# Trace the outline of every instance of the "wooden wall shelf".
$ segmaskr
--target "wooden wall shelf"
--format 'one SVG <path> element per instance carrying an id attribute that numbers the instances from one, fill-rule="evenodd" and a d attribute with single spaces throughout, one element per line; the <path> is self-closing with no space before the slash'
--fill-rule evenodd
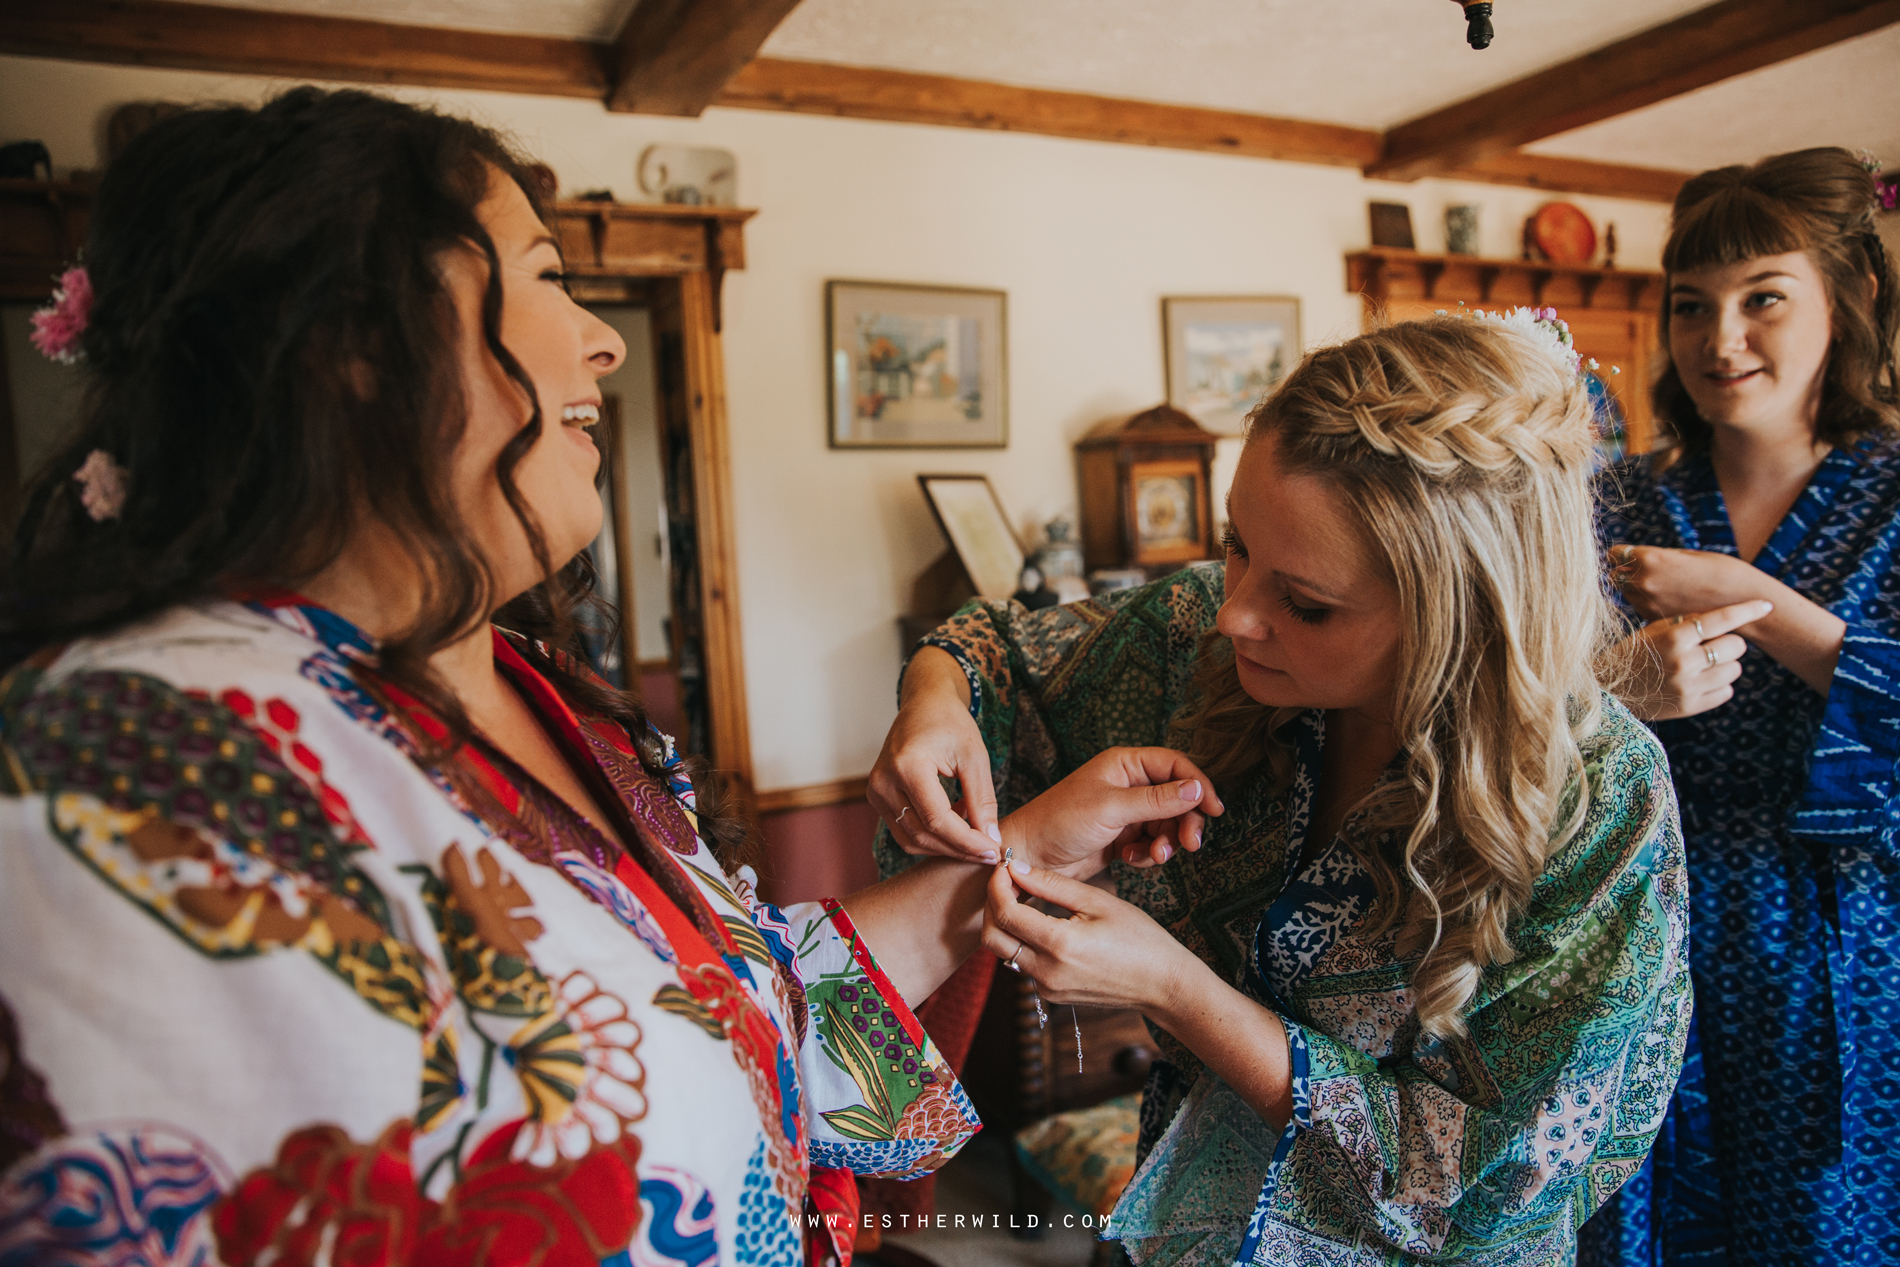
<path id="1" fill-rule="evenodd" d="M 1570 326 L 1577 351 L 1621 372 L 1607 373 L 1604 380 L 1623 412 L 1628 452 L 1647 452 L 1656 439 L 1649 390 L 1662 361 L 1657 332 L 1664 285 L 1662 273 L 1454 255 L 1431 255 L 1395 248 L 1374 248 L 1346 255 L 1347 288 L 1360 294 L 1365 304 L 1364 325 L 1367 330 L 1389 322 L 1418 319 L 1463 306 L 1502 309 L 1520 306 L 1553 307 Z"/>
<path id="2" fill-rule="evenodd" d="M 1458 255 L 1431 255 L 1395 248 L 1373 248 L 1346 256 L 1349 289 L 1368 295 L 1378 292 L 1388 299 L 1432 300 L 1452 309 L 1457 305 L 1544 306 L 1631 311 L 1648 310 L 1660 302 L 1661 273 Z"/>

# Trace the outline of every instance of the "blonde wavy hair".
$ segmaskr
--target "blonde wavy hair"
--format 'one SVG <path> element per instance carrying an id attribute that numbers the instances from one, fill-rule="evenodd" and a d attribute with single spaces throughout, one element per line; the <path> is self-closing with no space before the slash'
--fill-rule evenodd
<path id="1" fill-rule="evenodd" d="M 1347 507 L 1398 589 L 1402 620 L 1395 719 L 1404 755 L 1404 779 L 1383 781 L 1354 811 L 1356 843 L 1377 887 L 1374 936 L 1398 926 L 1398 952 L 1415 961 L 1411 986 L 1420 1027 L 1441 1039 L 1458 1035 L 1485 968 L 1514 958 L 1509 930 L 1548 860 L 1581 827 L 1589 795 L 1579 743 L 1602 722 L 1595 657 L 1614 640 L 1617 626 L 1602 585 L 1592 519 L 1593 409 L 1585 387 L 1532 338 L 1493 321 L 1449 317 L 1394 325 L 1310 355 L 1249 420 L 1247 444 L 1275 444 L 1281 470 L 1321 479 Z M 1229 640 L 1211 632 L 1203 645 L 1194 703 L 1176 722 L 1177 741 L 1220 786 L 1267 763 L 1277 782 L 1290 782 L 1293 755 L 1279 731 L 1303 710 L 1260 706 L 1240 686 Z M 1372 844 L 1389 833 L 1397 844 L 1383 851 Z"/>

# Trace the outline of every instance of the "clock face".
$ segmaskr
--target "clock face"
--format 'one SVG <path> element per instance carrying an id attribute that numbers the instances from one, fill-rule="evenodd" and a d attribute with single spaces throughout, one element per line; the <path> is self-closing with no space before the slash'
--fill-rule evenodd
<path id="1" fill-rule="evenodd" d="M 1143 550 L 1198 544 L 1199 528 L 1195 505 L 1195 478 L 1191 475 L 1170 475 L 1135 476 L 1136 535 L 1138 547 Z"/>

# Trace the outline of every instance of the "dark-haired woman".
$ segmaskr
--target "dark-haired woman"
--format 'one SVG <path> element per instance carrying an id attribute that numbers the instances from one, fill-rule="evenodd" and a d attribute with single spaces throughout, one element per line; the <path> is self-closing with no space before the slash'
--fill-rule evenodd
<path id="1" fill-rule="evenodd" d="M 689 772 L 635 706 L 580 667 L 571 612 L 588 591 L 581 552 L 599 529 L 596 383 L 625 353 L 614 332 L 571 300 L 527 170 L 489 132 L 371 95 L 304 90 L 261 108 L 192 110 L 157 124 L 112 165 L 98 193 L 87 259 L 95 301 L 82 338 L 93 392 L 83 432 L 34 484 L 0 599 L 0 634 L 39 647 L 0 692 L 0 1262 L 375 1264 L 819 1263 L 849 1258 L 855 1173 L 906 1176 L 933 1169 L 978 1127 L 967 1100 L 909 1010 L 977 946 L 987 867 L 951 862 L 833 903 L 764 905 L 711 817 L 698 819 Z M 1118 822 L 1192 809 L 1170 780 L 1192 768 L 1172 755 L 1117 754 L 1003 828 L 1017 845 L 1055 866 L 1109 846 Z"/>
<path id="2" fill-rule="evenodd" d="M 1584 1230 L 1584 1263 L 1891 1263 L 1900 1261 L 1900 979 L 1900 785 L 1900 410 L 1893 362 L 1900 288 L 1873 224 L 1874 184 L 1846 150 L 1814 149 L 1701 174 L 1679 193 L 1664 258 L 1668 281 L 1662 325 L 1672 361 L 1656 395 L 1673 447 L 1607 473 L 1601 532 L 1620 593 L 1647 625 L 1629 641 L 1648 670 L 1629 704 L 1652 722 L 1670 754 L 1689 853 L 1696 1016 L 1688 1062 L 1650 1169 Z"/>

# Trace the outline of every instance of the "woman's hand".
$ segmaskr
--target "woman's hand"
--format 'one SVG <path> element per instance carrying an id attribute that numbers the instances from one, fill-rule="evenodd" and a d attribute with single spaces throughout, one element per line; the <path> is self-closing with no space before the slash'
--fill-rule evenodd
<path id="1" fill-rule="evenodd" d="M 867 797 L 905 853 L 940 855 L 969 861 L 996 862 L 1000 840 L 989 756 L 979 729 L 970 714 L 969 688 L 958 663 L 947 653 L 933 646 L 918 649 L 905 674 L 902 703 L 869 778 Z M 954 777 L 964 793 L 960 807 L 952 805 L 940 779 Z"/>
<path id="2" fill-rule="evenodd" d="M 1199 849 L 1205 818 L 1225 810 L 1209 779 L 1183 754 L 1167 748 L 1114 748 L 1103 752 L 1008 817 L 1002 824 L 1002 842 L 1021 858 L 1080 881 L 1099 873 L 1116 853 L 1132 865 L 1146 867 L 1166 861 L 1176 848 Z"/>
<path id="3" fill-rule="evenodd" d="M 1829 690 L 1847 630 L 1844 621 L 1796 590 L 1737 557 L 1712 552 L 1614 544 L 1607 553 L 1611 579 L 1633 608 L 1649 620 L 1701 617 L 1705 629 L 1716 612 L 1745 605 L 1745 600 L 1760 600 L 1763 613 L 1740 630 L 1748 641 L 1825 697 Z M 1696 710 L 1641 715 L 1650 718 L 1691 715 L 1726 700 L 1726 694 Z"/>
<path id="4" fill-rule="evenodd" d="M 1275 1013 L 1222 980 L 1215 971 L 1141 910 L 1093 887 L 1013 860 L 1010 866 L 995 868 L 989 879 L 982 946 L 1031 980 L 1047 1002 L 1136 1010 L 1180 1040 L 1278 1131 L 1293 1117 L 1291 1062 L 1286 1029 Z M 1074 912 L 1066 921 L 1047 916 L 1018 901 L 1018 890 Z"/>
<path id="5" fill-rule="evenodd" d="M 1693 716 L 1720 706 L 1733 696 L 1733 683 L 1741 674 L 1740 658 L 1748 651 L 1747 641 L 1733 631 L 1768 616 L 1774 605 L 1764 600 L 1750 600 L 1699 613 L 1687 613 L 1654 620 L 1621 643 L 1609 654 L 1628 658 L 1627 676 L 1619 686 L 1619 694 L 1639 719 L 1656 720 Z"/>
<path id="6" fill-rule="evenodd" d="M 1614 544 L 1607 552 L 1610 577 L 1625 599 L 1646 620 L 1705 613 L 1750 599 L 1770 598 L 1767 574 L 1736 556 L 1716 552 Z"/>
<path id="7" fill-rule="evenodd" d="M 1047 1002 L 1161 1013 L 1169 1000 L 1181 994 L 1188 975 L 1210 971 L 1197 957 L 1143 911 L 1093 886 L 1016 860 L 994 869 L 989 882 L 982 946 L 1033 981 Z M 1069 920 L 1057 919 L 1019 901 L 1019 891 L 1073 912 Z"/>

